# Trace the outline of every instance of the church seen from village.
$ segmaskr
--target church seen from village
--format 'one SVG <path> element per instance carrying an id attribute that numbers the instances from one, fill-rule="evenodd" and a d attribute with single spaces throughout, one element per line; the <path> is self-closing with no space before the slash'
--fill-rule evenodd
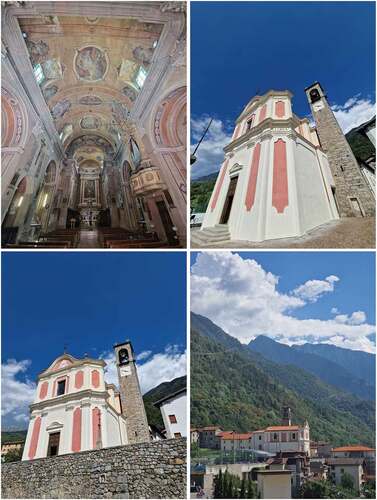
<path id="1" fill-rule="evenodd" d="M 146 443 L 150 441 L 150 432 L 139 384 L 132 344 L 128 341 L 114 346 L 119 383 L 119 391 L 114 385 L 105 383 L 105 361 L 91 358 L 77 359 L 68 354 L 61 355 L 44 371 L 39 375 L 35 399 L 30 408 L 30 420 L 22 460 L 29 460 L 136 443 Z"/>

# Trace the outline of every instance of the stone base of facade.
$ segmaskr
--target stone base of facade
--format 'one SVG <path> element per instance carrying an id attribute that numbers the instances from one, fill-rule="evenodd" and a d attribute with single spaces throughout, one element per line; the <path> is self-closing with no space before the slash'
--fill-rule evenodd
<path id="1" fill-rule="evenodd" d="M 157 498 L 186 498 L 186 438 L 168 440 L 109 448 L 29 461 L 2 464 L 2 498 Z"/>

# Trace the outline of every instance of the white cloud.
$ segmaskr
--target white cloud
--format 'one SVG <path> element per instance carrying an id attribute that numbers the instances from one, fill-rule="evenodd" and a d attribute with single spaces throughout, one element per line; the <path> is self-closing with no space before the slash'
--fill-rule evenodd
<path id="1" fill-rule="evenodd" d="M 311 302 L 315 302 L 326 293 L 333 292 L 334 290 L 334 284 L 340 279 L 336 276 L 329 276 L 322 280 L 309 280 L 305 283 L 296 288 L 292 293 L 296 296 L 304 300 Z"/>
<path id="2" fill-rule="evenodd" d="M 357 95 L 350 98 L 342 105 L 335 104 L 331 106 L 335 116 L 338 121 L 341 128 L 344 133 L 348 132 L 352 129 L 371 119 L 376 114 L 375 105 L 369 98 L 361 98 L 359 93 Z"/>
<path id="3" fill-rule="evenodd" d="M 26 372 L 31 363 L 30 360 L 26 360 L 18 361 L 14 359 L 8 359 L 2 366 L 2 374 L 1 378 L 2 392 L 2 407 L 1 411 L 3 422 L 3 426 L 8 429 L 15 428 L 26 428 L 29 417 L 29 405 L 33 402 L 35 394 L 36 387 L 35 383 L 27 379 L 21 380 L 20 376 Z"/>
<path id="4" fill-rule="evenodd" d="M 308 341 L 314 343 L 318 342 L 331 343 L 340 347 L 374 352 L 375 345 L 367 336 L 375 332 L 375 328 L 365 322 L 365 314 L 360 311 L 355 312 L 340 321 L 338 316 L 327 320 L 315 319 L 298 319 L 292 314 L 297 308 L 301 308 L 323 293 L 331 293 L 337 280 L 336 276 L 329 276 L 324 280 L 318 280 L 322 285 L 318 287 L 303 286 L 306 293 L 297 296 L 292 293 L 281 293 L 278 289 L 279 278 L 266 270 L 253 259 L 242 259 L 239 255 L 228 252 L 206 252 L 198 254 L 195 264 L 192 266 L 191 289 L 191 306 L 193 311 L 206 316 L 243 343 L 247 343 L 256 336 L 263 334 L 287 344 L 301 344 Z M 323 290 L 326 286 L 332 290 Z"/>
<path id="5" fill-rule="evenodd" d="M 339 312 L 338 308 L 334 307 L 331 309 L 331 313 L 334 314 L 338 314 Z"/>
<path id="6" fill-rule="evenodd" d="M 137 360 L 140 361 L 149 357 L 152 353 L 152 351 L 148 350 L 147 351 L 143 351 L 138 355 L 137 356 Z"/>
<path id="7" fill-rule="evenodd" d="M 220 119 L 213 119 L 210 128 L 203 141 L 200 145 L 196 155 L 197 159 L 196 163 L 192 166 L 192 178 L 197 178 L 219 170 L 224 160 L 224 154 L 223 149 L 231 140 L 233 134 L 226 130 L 225 124 Z M 201 137 L 209 122 L 210 118 L 204 115 L 199 118 L 191 118 L 192 151 Z"/>
<path id="8" fill-rule="evenodd" d="M 137 356 L 137 367 L 141 390 L 143 394 L 163 382 L 169 381 L 177 377 L 186 375 L 186 352 L 181 352 L 177 346 L 167 345 L 163 353 L 157 353 L 152 356 L 150 351 L 145 351 Z M 107 383 L 112 383 L 118 386 L 118 375 L 113 351 L 102 353 L 101 357 L 107 364 L 105 371 L 105 378 Z M 140 363 L 141 360 L 148 358 L 145 362 Z M 148 352 L 148 356 L 142 355 Z"/>

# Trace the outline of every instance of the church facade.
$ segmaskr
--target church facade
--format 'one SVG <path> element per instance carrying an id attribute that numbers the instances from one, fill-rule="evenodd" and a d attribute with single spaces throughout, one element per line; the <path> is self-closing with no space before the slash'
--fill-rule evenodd
<path id="1" fill-rule="evenodd" d="M 2 246 L 31 244 L 51 246 L 60 239 L 77 246 L 81 232 L 81 247 L 87 247 L 85 231 L 91 231 L 95 241 L 88 246 L 103 246 L 103 239 L 94 232 L 105 230 L 115 240 L 135 240 L 160 242 L 162 246 L 185 246 L 186 236 L 186 30 L 184 2 L 6 2 L 2 9 Z M 75 230 L 78 234 L 76 238 L 68 238 Z"/>
<path id="2" fill-rule="evenodd" d="M 194 235 L 200 240 L 201 233 L 213 241 L 234 240 L 258 242 L 281 238 L 300 237 L 312 229 L 343 216 L 374 215 L 374 197 L 359 169 L 351 157 L 352 153 L 326 101 L 323 105 L 329 118 L 320 121 L 316 112 L 312 111 L 318 127 L 312 127 L 307 118 L 301 119 L 293 113 L 290 92 L 271 90 L 264 95 L 253 97 L 237 120 L 231 143 L 224 148 L 225 157 L 206 211 L 201 231 Z M 323 138 L 335 133 L 337 140 L 335 152 L 329 141 L 325 142 Z M 348 163 L 346 168 L 342 163 L 344 155 Z M 342 157 L 338 150 L 343 148 L 345 153 Z M 310 99 L 311 87 L 307 91 Z M 321 99 L 325 100 L 323 93 Z"/>
<path id="3" fill-rule="evenodd" d="M 102 360 L 89 358 L 77 359 L 68 354 L 60 356 L 44 371 L 39 375 L 35 399 L 30 408 L 30 420 L 22 460 L 29 460 L 141 442 L 149 442 L 149 429 L 136 370 L 134 354 L 131 343 L 127 341 L 114 347 L 119 379 L 120 392 L 113 384 L 106 384 L 104 370 L 106 363 Z"/>

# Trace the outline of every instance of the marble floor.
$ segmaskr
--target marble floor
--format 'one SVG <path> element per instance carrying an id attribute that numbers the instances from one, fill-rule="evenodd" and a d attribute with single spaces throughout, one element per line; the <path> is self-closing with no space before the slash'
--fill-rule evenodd
<path id="1" fill-rule="evenodd" d="M 98 237 L 98 229 L 86 230 L 82 229 L 84 230 L 80 230 L 80 240 L 78 246 L 78 248 L 100 248 Z"/>

